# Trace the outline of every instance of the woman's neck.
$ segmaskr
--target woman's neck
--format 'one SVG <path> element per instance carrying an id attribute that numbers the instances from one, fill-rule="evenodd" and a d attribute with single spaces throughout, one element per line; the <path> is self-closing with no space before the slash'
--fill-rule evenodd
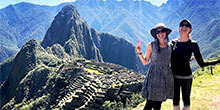
<path id="1" fill-rule="evenodd" d="M 189 35 L 188 34 L 186 35 L 180 35 L 179 40 L 181 42 L 185 42 L 189 40 Z"/>
<path id="2" fill-rule="evenodd" d="M 166 40 L 159 40 L 159 43 L 161 48 L 165 48 L 167 45 L 168 44 L 164 41 Z"/>

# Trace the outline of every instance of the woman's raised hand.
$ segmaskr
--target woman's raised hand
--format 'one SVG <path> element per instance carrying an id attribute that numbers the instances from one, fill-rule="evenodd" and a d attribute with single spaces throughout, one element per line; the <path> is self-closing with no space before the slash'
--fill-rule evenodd
<path id="1" fill-rule="evenodd" d="M 138 40 L 138 45 L 137 43 L 136 49 L 137 53 L 141 53 L 141 43 L 143 42 Z"/>

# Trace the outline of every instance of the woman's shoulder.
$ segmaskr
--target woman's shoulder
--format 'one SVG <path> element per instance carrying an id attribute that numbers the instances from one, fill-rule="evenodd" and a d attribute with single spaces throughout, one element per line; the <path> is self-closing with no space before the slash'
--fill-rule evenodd
<path id="1" fill-rule="evenodd" d="M 148 47 L 152 47 L 152 45 L 156 44 L 154 43 L 156 42 L 152 41 L 148 43 L 147 46 Z"/>
<path id="2" fill-rule="evenodd" d="M 173 43 L 178 42 L 178 38 L 176 38 L 170 41 L 172 42 L 169 43 Z"/>
<path id="3" fill-rule="evenodd" d="M 152 44 L 154 44 L 158 41 L 155 40 L 150 42 Z"/>
<path id="4" fill-rule="evenodd" d="M 198 47 L 198 43 L 194 40 L 190 39 L 189 42 L 190 46 L 194 47 Z"/>
<path id="5" fill-rule="evenodd" d="M 152 50 L 157 47 L 156 44 L 157 46 L 157 41 L 152 41 L 148 43 L 147 48 L 150 48 L 148 49 Z"/>
<path id="6" fill-rule="evenodd" d="M 172 42 L 177 42 L 178 40 L 178 38 L 176 38 L 171 41 Z"/>
<path id="7" fill-rule="evenodd" d="M 177 37 L 176 39 L 173 39 L 173 40 L 169 42 L 169 46 L 174 46 L 178 41 Z"/>
<path id="8" fill-rule="evenodd" d="M 198 44 L 197 43 L 195 40 L 190 39 L 190 43 L 194 44 Z"/>
<path id="9" fill-rule="evenodd" d="M 147 44 L 151 46 L 151 47 L 155 45 L 156 45 L 157 42 L 156 41 L 152 41 Z"/>

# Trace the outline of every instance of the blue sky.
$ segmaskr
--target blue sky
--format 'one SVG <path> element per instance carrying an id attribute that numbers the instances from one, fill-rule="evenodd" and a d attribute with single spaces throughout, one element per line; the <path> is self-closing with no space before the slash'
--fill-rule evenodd
<path id="1" fill-rule="evenodd" d="M 76 0 L 0 0 L 0 9 L 5 7 L 11 4 L 15 4 L 21 2 L 27 2 L 35 4 L 45 5 L 54 6 L 52 5 L 57 5 L 64 2 L 72 2 Z M 149 1 L 154 5 L 160 6 L 162 3 L 166 3 L 168 1 L 166 0 L 146 0 L 144 1 Z M 136 0 L 138 1 L 140 0 Z"/>

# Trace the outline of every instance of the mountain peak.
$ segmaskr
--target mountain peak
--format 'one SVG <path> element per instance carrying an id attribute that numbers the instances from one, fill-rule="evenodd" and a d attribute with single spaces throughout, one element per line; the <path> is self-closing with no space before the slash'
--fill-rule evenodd
<path id="1" fill-rule="evenodd" d="M 31 53 L 35 51 L 44 51 L 45 53 L 45 51 L 35 39 L 33 39 L 29 40 L 25 45 L 24 44 L 20 52 L 22 52 L 26 53 L 28 50 L 30 52 L 31 50 Z"/>
<path id="2" fill-rule="evenodd" d="M 69 5 L 64 6 L 61 11 L 58 15 L 58 16 L 62 14 L 63 15 L 67 15 L 74 16 L 76 18 L 80 17 L 80 15 L 77 10 L 76 7 L 73 6 L 73 5 L 67 4 Z"/>
<path id="3" fill-rule="evenodd" d="M 32 39 L 33 40 L 29 40 L 22 48 L 16 56 L 13 63 L 12 68 L 10 71 L 9 77 L 8 78 L 1 88 L 3 92 L 3 94 L 6 94 L 5 97 L 1 97 L 5 100 L 1 103 L 5 103 L 4 101 L 8 101 L 11 97 L 6 97 L 9 96 L 11 94 L 15 95 L 15 91 L 14 91 L 19 83 L 25 76 L 25 75 L 37 65 L 36 62 L 36 57 L 35 53 L 39 53 L 40 52 L 35 50 L 42 49 L 44 50 L 39 44 L 36 40 Z"/>
<path id="4" fill-rule="evenodd" d="M 72 56 L 82 57 L 81 56 L 81 54 L 84 58 L 89 59 L 99 59 L 100 62 L 101 60 L 102 62 L 100 53 L 96 47 L 94 42 L 93 39 L 90 28 L 89 27 L 85 21 L 81 18 L 76 8 L 72 5 L 66 5 L 59 13 L 55 18 L 47 32 L 41 44 L 44 48 L 53 46 L 53 45 L 57 43 L 64 47 L 65 51 Z"/>
<path id="5" fill-rule="evenodd" d="M 71 35 L 73 34 L 74 27 L 77 27 L 78 24 L 83 24 L 84 22 L 80 16 L 76 8 L 72 5 L 66 5 L 56 16 L 49 29 L 48 29 L 46 34 L 41 44 L 44 47 L 52 46 L 53 44 L 57 43 L 62 45 L 63 46 L 67 40 L 69 40 Z"/>

